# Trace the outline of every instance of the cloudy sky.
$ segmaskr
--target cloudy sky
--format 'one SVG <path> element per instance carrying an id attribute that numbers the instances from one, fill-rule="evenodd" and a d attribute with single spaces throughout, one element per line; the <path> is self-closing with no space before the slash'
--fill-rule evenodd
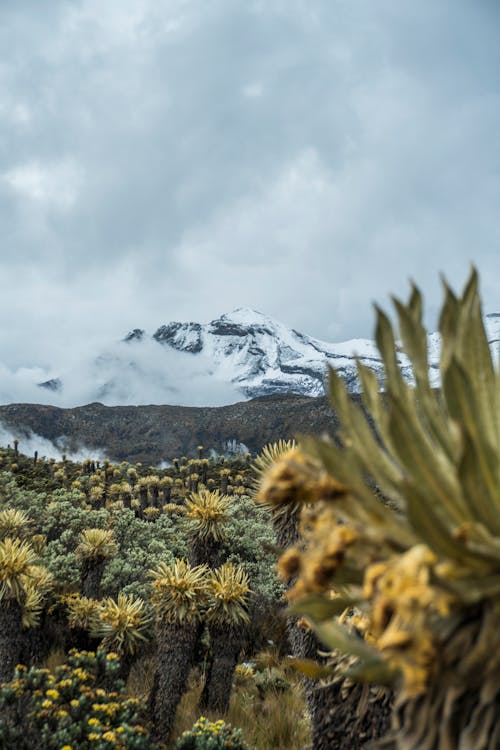
<path id="1" fill-rule="evenodd" d="M 0 362 L 7 368 L 46 366 L 86 345 L 94 349 L 138 326 L 153 331 L 167 320 L 209 320 L 240 305 L 257 308 L 310 335 L 332 341 L 373 334 L 372 300 L 387 306 L 390 293 L 406 294 L 408 278 L 413 277 L 425 292 L 430 325 L 434 324 L 441 294 L 439 272 L 461 287 L 472 260 L 480 268 L 486 311 L 500 311 L 500 9 L 496 0 L 102 0 L 20 0 L 0 3 L 0 315 Z"/>

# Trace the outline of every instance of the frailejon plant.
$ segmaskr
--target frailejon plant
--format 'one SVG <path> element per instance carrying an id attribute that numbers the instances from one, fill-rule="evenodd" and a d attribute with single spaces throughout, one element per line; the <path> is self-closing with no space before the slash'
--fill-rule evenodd
<path id="1" fill-rule="evenodd" d="M 117 653 L 120 658 L 121 666 L 121 678 L 126 679 L 141 647 L 148 639 L 152 618 L 143 599 L 129 595 L 119 594 L 116 600 L 112 598 L 107 598 L 100 601 L 92 618 L 90 629 L 90 633 L 92 637 L 101 639 L 99 648 L 108 651 Z"/>
<path id="2" fill-rule="evenodd" d="M 225 537 L 225 524 L 227 520 L 229 507 L 232 499 L 226 495 L 222 495 L 217 491 L 202 490 L 197 493 L 192 493 L 185 503 L 185 515 L 188 520 L 187 532 L 192 540 L 191 562 L 196 565 L 205 563 L 216 566 L 217 554 Z"/>
<path id="3" fill-rule="evenodd" d="M 103 652 L 82 652 L 72 651 L 63 665 L 57 667 L 53 675 L 48 669 L 30 668 L 18 665 L 12 681 L 0 685 L 0 712 L 3 717 L 7 711 L 9 720 L 0 719 L 0 746 L 4 748 L 58 750 L 152 750 L 156 747 L 152 742 L 140 719 L 141 706 L 137 700 L 125 695 L 124 685 L 116 676 L 119 671 L 119 660 L 116 654 Z M 100 686 L 112 683 L 114 689 L 110 691 Z"/>
<path id="4" fill-rule="evenodd" d="M 7 537 L 14 538 L 25 538 L 30 536 L 31 526 L 31 520 L 28 514 L 21 510 L 10 508 L 0 510 L 0 539 L 3 539 Z"/>
<path id="5" fill-rule="evenodd" d="M 11 678 L 16 664 L 19 660 L 21 655 L 24 641 L 23 624 L 23 615 L 27 596 L 26 585 L 36 560 L 36 554 L 28 542 L 7 537 L 0 544 L 0 682 Z"/>
<path id="6" fill-rule="evenodd" d="M 301 449 L 308 456 L 317 489 L 326 475 L 335 479 L 336 489 L 316 492 L 318 499 L 308 519 L 310 542 L 305 550 L 297 550 L 295 565 L 298 577 L 293 594 L 297 608 L 308 616 L 325 645 L 356 655 L 352 678 L 394 683 L 396 690 L 392 733 L 384 746 L 402 750 L 492 750 L 500 745 L 500 373 L 493 362 L 483 321 L 476 275 L 474 271 L 459 299 L 447 286 L 439 326 L 441 337 L 440 371 L 441 387 L 433 390 L 429 379 L 428 340 L 422 321 L 422 297 L 414 287 L 407 305 L 395 300 L 402 345 L 412 367 L 415 384 L 408 384 L 401 375 L 399 350 L 389 318 L 379 310 L 375 337 L 385 366 L 385 391 L 381 394 L 375 373 L 358 363 L 358 373 L 363 388 L 362 407 L 351 400 L 339 375 L 330 373 L 330 397 L 342 424 L 337 443 L 308 437 L 300 439 Z M 299 461 L 285 459 L 275 467 L 276 476 L 285 471 L 292 486 L 303 480 L 303 467 Z M 365 633 L 365 640 L 343 627 L 336 615 L 347 607 L 357 607 L 356 631 Z"/>
<path id="7" fill-rule="evenodd" d="M 64 601 L 67 608 L 67 621 L 70 629 L 79 630 L 90 631 L 95 621 L 99 607 L 100 602 L 95 599 L 82 596 L 78 594 L 75 594 L 65 597 Z"/>
<path id="8" fill-rule="evenodd" d="M 193 664 L 196 645 L 200 634 L 200 624 L 207 597 L 207 566 L 197 566 L 193 567 L 183 560 L 177 560 L 169 566 L 163 563 L 150 572 L 153 580 L 153 590 L 152 601 L 155 608 L 156 620 L 157 661 L 150 699 L 150 709 L 155 721 L 156 735 L 163 742 L 168 742 L 173 726 L 178 704 L 185 690 L 190 671 Z"/>
<path id="9" fill-rule="evenodd" d="M 277 542 L 280 547 L 284 548 L 296 542 L 298 534 L 297 526 L 300 508 L 300 503 L 293 501 L 288 494 L 286 503 L 276 502 L 275 497 L 270 498 L 271 502 L 265 503 L 270 511 L 277 538 Z M 295 441 L 280 440 L 274 443 L 267 444 L 256 458 L 253 464 L 254 479 L 253 488 L 256 493 L 260 492 L 261 485 L 270 469 L 278 460 L 282 456 L 297 448 Z"/>
<path id="10" fill-rule="evenodd" d="M 80 543 L 76 550 L 76 555 L 82 562 L 82 568 L 81 591 L 82 595 L 91 598 L 99 598 L 101 591 L 101 583 L 105 568 L 108 560 L 112 558 L 117 552 L 117 547 L 112 530 L 107 530 L 96 528 L 83 530 L 80 537 Z"/>
<path id="11" fill-rule="evenodd" d="M 52 604 L 55 582 L 53 575 L 44 567 L 39 565 L 32 565 L 25 581 L 24 588 L 25 595 L 22 610 L 23 638 L 23 648 L 20 656 L 24 664 L 41 664 L 48 654 L 51 647 L 50 630 L 47 626 L 50 608 Z"/>
<path id="12" fill-rule="evenodd" d="M 177 741 L 175 746 L 175 750 L 225 750 L 228 748 L 235 750 L 250 750 L 249 746 L 243 741 L 241 734 L 241 730 L 233 728 L 230 724 L 226 724 L 223 720 L 211 721 L 202 716 L 196 722 L 191 729 L 184 732 Z"/>
<path id="13" fill-rule="evenodd" d="M 212 653 L 202 697 L 202 706 L 210 711 L 226 714 L 229 708 L 233 677 L 245 636 L 245 625 L 249 623 L 248 604 L 250 589 L 248 577 L 241 566 L 236 566 L 231 563 L 226 563 L 211 573 L 208 580 L 208 606 L 206 617 L 209 626 L 210 642 Z"/>

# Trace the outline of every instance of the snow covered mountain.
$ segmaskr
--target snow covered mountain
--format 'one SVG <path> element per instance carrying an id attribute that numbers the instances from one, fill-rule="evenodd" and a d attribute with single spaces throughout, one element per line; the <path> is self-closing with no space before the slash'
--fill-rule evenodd
<path id="1" fill-rule="evenodd" d="M 162 404 L 197 406 L 217 406 L 260 396 L 289 393 L 310 396 L 323 395 L 327 364 L 332 365 L 342 376 L 351 392 L 357 391 L 356 356 L 383 379 L 383 369 L 378 350 L 372 340 L 358 339 L 336 344 L 321 341 L 298 332 L 257 311 L 247 308 L 240 308 L 206 324 L 191 322 L 171 322 L 161 326 L 151 335 L 141 329 L 135 329 L 97 356 L 79 358 L 68 356 L 69 365 L 49 371 L 35 370 L 30 378 L 23 370 L 23 392 L 12 392 L 12 382 L 0 378 L 0 403 L 27 401 L 63 406 L 74 406 L 98 401 L 107 405 Z M 430 334 L 429 339 L 429 359 L 433 383 L 438 385 L 439 334 Z M 497 351 L 500 340 L 500 313 L 486 315 L 486 325 L 491 346 Z M 405 355 L 399 354 L 399 362 L 406 378 L 412 379 L 411 369 Z"/>
<path id="2" fill-rule="evenodd" d="M 304 335 L 252 309 L 240 308 L 205 325 L 197 323 L 172 323 L 160 327 L 152 337 L 162 345 L 183 352 L 194 354 L 201 353 L 213 363 L 214 371 L 220 379 L 231 383 L 248 398 L 279 393 L 293 393 L 311 396 L 323 395 L 327 362 L 339 370 L 351 388 L 356 388 L 355 365 L 354 357 L 357 353 L 365 364 L 377 368 L 381 366 L 379 355 L 373 342 L 361 339 L 338 344 L 330 344 Z M 132 333 L 127 338 L 130 342 Z"/>

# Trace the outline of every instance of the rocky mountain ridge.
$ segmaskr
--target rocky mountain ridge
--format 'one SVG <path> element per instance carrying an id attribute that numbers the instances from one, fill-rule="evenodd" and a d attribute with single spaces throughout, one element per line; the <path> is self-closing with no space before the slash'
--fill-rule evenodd
<path id="1" fill-rule="evenodd" d="M 126 461 L 158 464 L 180 455 L 194 456 L 198 445 L 204 445 L 207 452 L 227 453 L 234 450 L 257 452 L 267 443 L 283 438 L 288 439 L 299 433 L 334 433 L 336 422 L 326 398 L 315 398 L 277 395 L 255 399 L 227 406 L 206 408 L 175 406 L 128 406 L 108 407 L 99 403 L 68 409 L 45 405 L 15 404 L 0 407 L 0 422 L 10 435 L 18 437 L 21 452 L 30 453 L 36 443 L 32 437 L 41 438 L 49 449 L 51 445 L 70 454 L 78 453 L 80 458 L 93 456 L 97 453 L 101 456 L 105 455 L 114 461 Z"/>

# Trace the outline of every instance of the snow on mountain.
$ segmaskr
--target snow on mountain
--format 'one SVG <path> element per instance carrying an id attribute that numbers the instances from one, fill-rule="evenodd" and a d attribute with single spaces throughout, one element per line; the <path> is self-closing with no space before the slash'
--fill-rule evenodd
<path id="1" fill-rule="evenodd" d="M 205 324 L 194 322 L 171 322 L 161 326 L 152 335 L 138 328 L 127 334 L 123 340 L 113 344 L 97 356 L 67 357 L 70 364 L 47 371 L 37 367 L 13 373 L 0 365 L 0 402 L 26 401 L 64 406 L 75 406 L 96 401 L 109 405 L 154 404 L 213 406 L 232 403 L 253 397 L 284 393 L 318 396 L 323 394 L 327 365 L 334 367 L 344 379 L 350 391 L 357 392 L 356 358 L 375 371 L 383 384 L 383 369 L 379 353 L 373 340 L 357 339 L 335 344 L 324 342 L 291 329 L 272 318 L 250 308 L 239 308 Z M 429 337 L 429 360 L 432 384 L 439 385 L 439 334 L 433 332 Z M 491 313 L 485 319 L 489 341 L 497 359 L 500 340 L 500 313 Z M 412 381 L 411 367 L 405 355 L 399 353 L 398 360 L 405 378 Z"/>
<path id="2" fill-rule="evenodd" d="M 193 323 L 172 323 L 158 328 L 153 338 L 164 346 L 183 352 L 195 354 L 202 353 L 213 363 L 214 371 L 221 380 L 232 383 L 247 398 L 278 393 L 296 393 L 311 396 L 317 396 L 323 394 L 327 362 L 338 369 L 351 387 L 355 388 L 355 353 L 368 365 L 381 366 L 380 359 L 374 343 L 368 340 L 355 340 L 339 344 L 331 344 L 306 336 L 259 312 L 248 308 L 239 308 L 207 324 Z"/>

